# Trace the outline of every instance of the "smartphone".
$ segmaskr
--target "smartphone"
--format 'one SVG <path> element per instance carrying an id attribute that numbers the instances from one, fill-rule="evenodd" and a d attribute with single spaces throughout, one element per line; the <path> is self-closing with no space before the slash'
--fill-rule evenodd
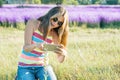
<path id="1" fill-rule="evenodd" d="M 43 44 L 44 48 L 43 50 L 46 51 L 54 51 L 58 49 L 59 48 L 58 45 L 54 44 Z"/>

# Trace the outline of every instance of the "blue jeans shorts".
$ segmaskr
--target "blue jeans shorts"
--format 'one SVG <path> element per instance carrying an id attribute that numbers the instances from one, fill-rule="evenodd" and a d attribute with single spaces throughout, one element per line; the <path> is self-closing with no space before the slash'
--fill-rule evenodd
<path id="1" fill-rule="evenodd" d="M 16 80 L 57 80 L 57 79 L 54 72 L 53 71 L 52 67 L 49 65 L 50 66 L 42 67 L 18 67 Z"/>

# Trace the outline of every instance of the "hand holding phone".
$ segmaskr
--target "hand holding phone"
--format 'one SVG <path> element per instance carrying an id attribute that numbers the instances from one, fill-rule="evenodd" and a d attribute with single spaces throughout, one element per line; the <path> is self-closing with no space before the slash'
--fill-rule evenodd
<path id="1" fill-rule="evenodd" d="M 43 44 L 44 48 L 43 47 L 43 51 L 54 51 L 58 49 L 59 47 L 59 45 L 55 44 L 50 44 L 46 43 L 48 44 Z"/>

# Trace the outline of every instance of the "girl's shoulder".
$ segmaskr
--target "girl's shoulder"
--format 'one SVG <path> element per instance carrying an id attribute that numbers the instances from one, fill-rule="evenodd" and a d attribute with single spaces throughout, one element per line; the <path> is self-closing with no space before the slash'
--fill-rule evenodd
<path id="1" fill-rule="evenodd" d="M 28 19 L 27 25 L 31 25 L 32 26 L 36 29 L 38 29 L 40 23 L 41 22 L 35 19 L 30 19 L 29 21 Z"/>
<path id="2" fill-rule="evenodd" d="M 35 25 L 40 23 L 41 22 L 35 19 L 32 19 L 28 20 L 29 25 L 30 24 L 34 24 Z"/>

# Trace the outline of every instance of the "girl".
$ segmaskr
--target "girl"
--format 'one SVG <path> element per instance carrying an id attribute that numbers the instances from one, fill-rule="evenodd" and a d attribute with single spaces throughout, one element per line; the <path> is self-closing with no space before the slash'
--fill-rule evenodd
<path id="1" fill-rule="evenodd" d="M 67 12 L 63 7 L 59 6 L 56 7 L 52 8 L 48 13 L 43 16 L 40 17 L 36 20 L 32 20 L 34 19 L 28 21 L 25 29 L 24 40 L 24 44 L 22 52 L 20 56 L 20 59 L 18 65 L 17 76 L 17 80 L 57 80 L 57 79 L 51 66 L 49 65 L 48 64 L 48 58 L 47 54 L 45 50 L 49 50 L 50 46 L 51 46 L 51 49 L 53 46 L 58 48 L 54 48 L 55 50 L 53 51 L 57 56 L 58 61 L 61 63 L 65 60 L 65 57 L 67 52 L 65 48 L 66 48 L 67 41 L 68 35 L 68 16 Z M 52 40 L 48 39 L 47 37 L 48 35 L 52 37 Z M 48 45 L 49 47 L 47 47 L 47 43 Z M 53 42 L 53 44 L 50 43 Z"/>

